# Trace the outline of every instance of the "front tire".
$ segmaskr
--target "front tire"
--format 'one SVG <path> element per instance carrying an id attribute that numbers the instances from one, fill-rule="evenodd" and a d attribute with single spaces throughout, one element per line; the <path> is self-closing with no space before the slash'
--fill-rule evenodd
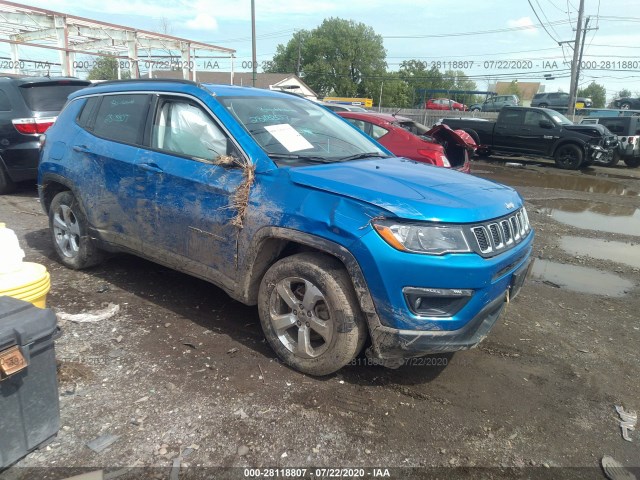
<path id="1" fill-rule="evenodd" d="M 290 366 L 304 373 L 319 376 L 334 373 L 355 358 L 362 348 L 366 339 L 366 326 L 349 276 L 340 262 L 329 256 L 317 253 L 300 253 L 280 260 L 271 266 L 263 278 L 259 289 L 258 306 L 261 325 L 267 341 L 279 357 Z"/>
<path id="2" fill-rule="evenodd" d="M 62 191 L 55 196 L 49 208 L 49 225 L 54 247 L 61 262 L 66 266 L 73 269 L 84 269 L 101 263 L 104 258 L 103 252 L 96 246 L 95 242 L 88 234 L 88 224 L 85 216 L 75 196 L 69 191 Z"/>
<path id="3" fill-rule="evenodd" d="M 604 166 L 611 167 L 613 167 L 617 165 L 620 159 L 620 155 L 618 150 L 616 149 L 612 151 L 610 155 L 605 161 L 601 162 Z"/>
<path id="4" fill-rule="evenodd" d="M 635 157 L 631 158 L 625 158 L 624 161 L 627 166 L 631 168 L 636 168 L 640 166 L 640 157 Z"/>
<path id="5" fill-rule="evenodd" d="M 575 170 L 579 168 L 583 161 L 583 157 L 584 155 L 582 149 L 578 146 L 574 144 L 568 144 L 562 145 L 556 150 L 554 157 L 557 168 Z"/>

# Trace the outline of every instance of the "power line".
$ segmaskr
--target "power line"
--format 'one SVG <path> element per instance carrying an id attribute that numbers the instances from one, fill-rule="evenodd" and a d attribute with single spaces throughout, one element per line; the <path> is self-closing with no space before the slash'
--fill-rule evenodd
<path id="1" fill-rule="evenodd" d="M 425 38 L 440 38 L 464 36 L 469 36 L 490 34 L 516 31 L 529 30 L 536 27 L 544 27 L 540 24 L 532 24 L 523 26 L 511 27 L 499 29 L 479 31 L 469 32 L 459 32 L 438 34 L 416 35 L 382 35 L 382 38 L 391 39 L 402 39 Z M 567 21 L 562 20 L 558 21 L 550 22 L 550 25 L 565 25 L 571 22 Z"/>
<path id="2" fill-rule="evenodd" d="M 534 14 L 540 23 L 540 24 L 545 31 L 554 42 L 559 43 L 557 39 L 549 32 L 544 24 L 538 15 L 538 14 L 530 0 L 527 0 Z"/>

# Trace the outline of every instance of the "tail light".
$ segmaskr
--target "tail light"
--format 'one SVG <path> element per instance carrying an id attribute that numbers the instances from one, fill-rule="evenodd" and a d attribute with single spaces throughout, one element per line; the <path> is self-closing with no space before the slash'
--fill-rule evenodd
<path id="1" fill-rule="evenodd" d="M 12 122 L 17 131 L 23 134 L 40 134 L 45 133 L 47 129 L 53 125 L 57 117 L 43 117 L 41 118 L 29 118 L 13 119 Z"/>
<path id="2" fill-rule="evenodd" d="M 441 165 L 445 167 L 450 168 L 451 167 L 450 163 L 444 154 L 436 150 L 418 149 L 418 154 L 427 158 L 431 161 L 428 162 L 437 166 Z"/>

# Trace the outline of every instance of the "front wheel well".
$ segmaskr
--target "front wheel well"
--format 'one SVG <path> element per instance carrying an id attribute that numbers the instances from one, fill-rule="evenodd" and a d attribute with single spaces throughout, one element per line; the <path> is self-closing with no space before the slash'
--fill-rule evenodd
<path id="1" fill-rule="evenodd" d="M 257 304 L 259 288 L 262 280 L 268 269 L 279 260 L 299 253 L 308 252 L 315 252 L 324 254 L 336 258 L 344 267 L 344 263 L 341 260 L 330 253 L 309 245 L 288 239 L 271 237 L 262 241 L 258 247 L 259 249 L 255 256 L 250 272 L 250 276 L 246 293 L 246 303 L 250 305 Z"/>

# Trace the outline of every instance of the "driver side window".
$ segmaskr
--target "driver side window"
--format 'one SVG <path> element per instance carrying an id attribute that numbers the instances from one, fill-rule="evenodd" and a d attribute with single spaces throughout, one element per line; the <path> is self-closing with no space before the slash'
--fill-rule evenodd
<path id="1" fill-rule="evenodd" d="M 227 141 L 226 135 L 200 107 L 188 101 L 172 100 L 161 101 L 153 127 L 151 145 L 154 148 L 168 152 L 197 159 L 212 160 L 226 153 Z"/>

